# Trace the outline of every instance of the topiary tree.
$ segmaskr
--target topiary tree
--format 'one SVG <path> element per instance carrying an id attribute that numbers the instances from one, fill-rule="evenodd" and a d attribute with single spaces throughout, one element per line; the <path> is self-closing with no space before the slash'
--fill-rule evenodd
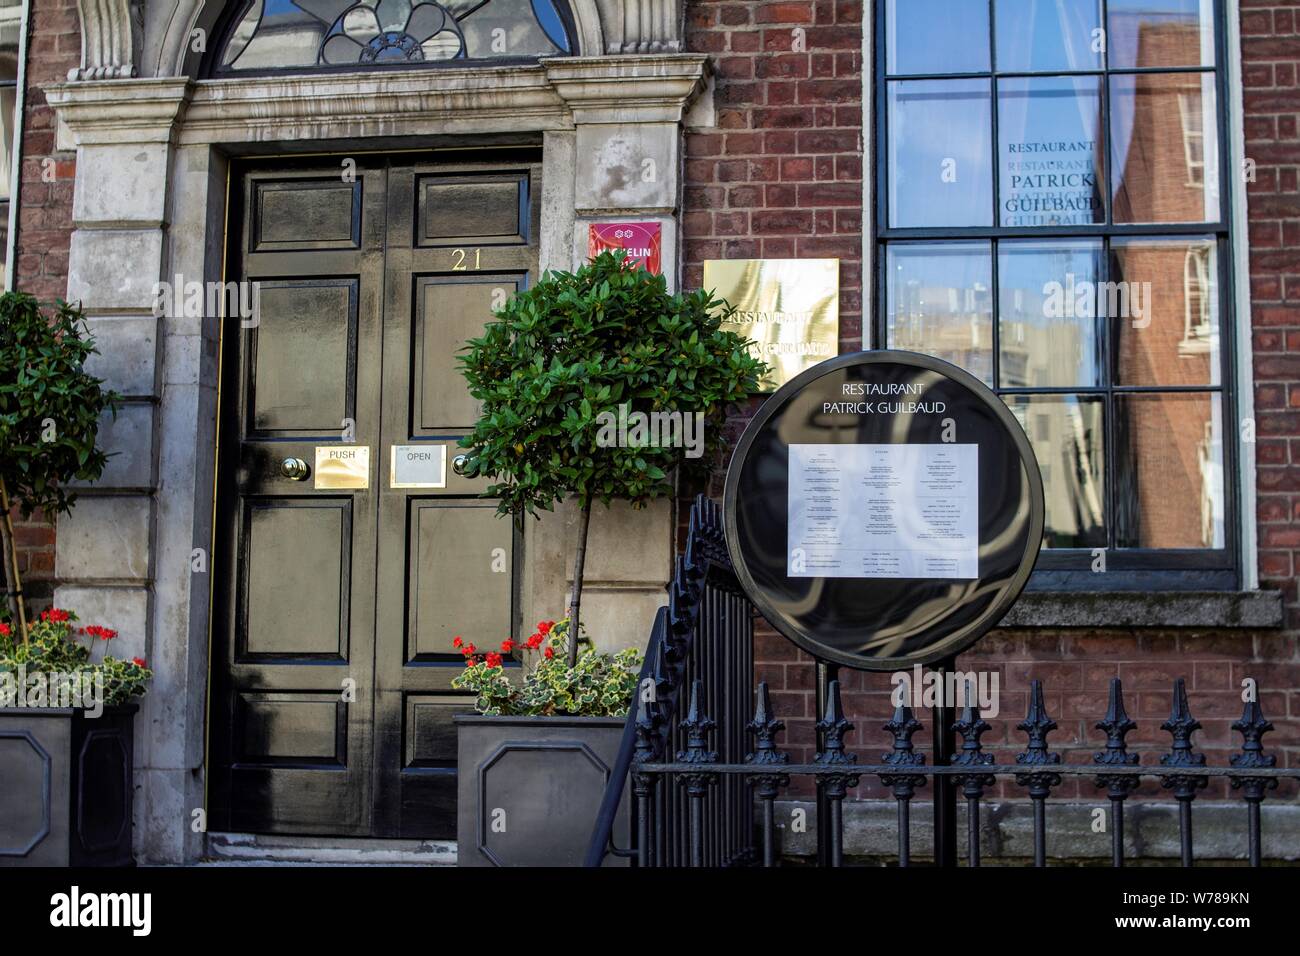
<path id="1" fill-rule="evenodd" d="M 71 510 L 77 496 L 65 486 L 71 479 L 93 481 L 100 476 L 108 456 L 95 446 L 99 420 L 105 409 L 115 412 L 120 395 L 101 389 L 102 381 L 84 371 L 85 358 L 95 353 L 93 340 L 87 335 L 81 310 L 60 300 L 52 316 L 44 314 L 34 296 L 17 292 L 0 294 L 0 510 L 7 606 L 10 618 L 18 624 L 23 644 L 28 643 L 28 626 L 10 510 L 16 502 L 25 518 L 39 509 L 48 519 Z"/>
<path id="2" fill-rule="evenodd" d="M 484 494 L 499 498 L 498 512 L 516 516 L 552 509 L 555 503 L 575 496 L 580 512 L 572 591 L 569 597 L 569 666 L 576 664 L 580 618 L 580 604 L 592 503 L 626 499 L 635 507 L 672 493 L 675 470 L 707 471 L 721 443 L 721 426 L 728 404 L 742 401 L 758 388 L 767 366 L 748 352 L 746 339 L 721 327 L 734 309 L 704 291 L 670 295 L 664 278 L 626 264 L 621 253 L 603 253 L 575 272 L 548 272 L 537 285 L 510 298 L 479 338 L 470 340 L 459 362 L 472 396 L 484 405 L 474 430 L 459 442 L 467 450 L 465 473 L 495 479 Z"/>

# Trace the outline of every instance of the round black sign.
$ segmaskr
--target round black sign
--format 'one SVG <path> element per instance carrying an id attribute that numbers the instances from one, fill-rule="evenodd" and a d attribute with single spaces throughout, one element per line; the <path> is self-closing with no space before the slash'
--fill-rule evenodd
<path id="1" fill-rule="evenodd" d="M 803 372 L 772 395 L 747 427 L 729 467 L 725 490 L 726 536 L 731 558 L 747 595 L 775 628 L 814 656 L 865 670 L 894 670 L 934 662 L 961 651 L 998 623 L 1027 582 L 1039 552 L 1044 522 L 1042 479 L 1028 439 L 1006 405 L 987 387 L 965 371 L 939 359 L 915 353 L 882 350 L 839 356 Z"/>

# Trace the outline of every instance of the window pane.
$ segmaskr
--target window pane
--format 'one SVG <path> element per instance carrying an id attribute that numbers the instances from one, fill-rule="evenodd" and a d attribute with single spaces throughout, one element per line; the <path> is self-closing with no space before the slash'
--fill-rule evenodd
<path id="1" fill-rule="evenodd" d="M 1111 142 L 1113 217 L 1115 223 L 1219 221 L 1218 153 L 1214 78 L 1211 73 L 1117 75 L 1110 78 Z"/>
<path id="2" fill-rule="evenodd" d="M 1101 384 L 1101 339 L 1094 305 L 1096 285 L 1104 274 L 1103 248 L 1100 240 L 1064 241 L 1000 242 L 998 284 L 1000 335 L 1000 379 L 1004 387 L 1049 387 L 1096 386 Z"/>
<path id="3" fill-rule="evenodd" d="M 887 341 L 889 347 L 924 352 L 956 364 L 988 383 L 992 382 L 991 251 L 988 242 L 953 242 L 949 243 L 894 243 L 887 246 Z"/>
<path id="4" fill-rule="evenodd" d="M 1213 27 L 1213 0 L 1109 0 L 1107 44 L 1111 68 L 1212 65 L 1215 61 Z"/>
<path id="5" fill-rule="evenodd" d="M 989 70 L 988 0 L 888 0 L 886 11 L 887 73 L 928 73 L 981 72 Z"/>
<path id="6" fill-rule="evenodd" d="M 888 86 L 889 222 L 894 227 L 951 226 L 988 226 L 992 224 L 991 122 L 989 84 L 986 80 L 891 81 Z"/>
<path id="7" fill-rule="evenodd" d="M 997 0 L 995 21 L 998 70 L 1004 72 L 1070 71 L 1100 69 L 1103 43 L 1100 33 L 1101 12 L 1099 0 Z"/>
<path id="8" fill-rule="evenodd" d="M 1223 428 L 1221 402 L 1217 394 L 1132 394 L 1116 396 L 1117 491 L 1116 514 L 1117 546 L 1148 548 L 1219 548 L 1224 547 Z"/>
<path id="9" fill-rule="evenodd" d="M 1045 507 L 1044 546 L 1052 548 L 1094 548 L 1107 546 L 1107 537 L 1104 518 L 1105 484 L 1104 413 L 1102 399 L 1079 396 L 1045 395 L 1006 397 L 1006 401 L 1028 436 L 1043 475 Z"/>
<path id="10" fill-rule="evenodd" d="M 443 0 L 429 3 L 418 0 L 252 0 L 218 58 L 222 70 L 304 69 L 320 65 L 349 66 L 364 69 L 460 59 L 495 59 L 571 53 L 571 43 L 552 0 L 491 0 Z"/>
<path id="11" fill-rule="evenodd" d="M 1214 239 L 1190 238 L 1115 240 L 1111 248 L 1111 281 L 1101 302 L 1111 320 L 1115 381 L 1119 385 L 1219 385 L 1221 378 L 1219 303 L 1217 252 Z"/>
<path id="12" fill-rule="evenodd" d="M 1074 225 L 1104 222 L 1105 213 L 1101 180 L 1102 151 L 1098 147 L 1100 96 L 1100 78 L 1094 77 L 1003 78 L 998 85 L 1001 225 L 1008 227 Z"/>

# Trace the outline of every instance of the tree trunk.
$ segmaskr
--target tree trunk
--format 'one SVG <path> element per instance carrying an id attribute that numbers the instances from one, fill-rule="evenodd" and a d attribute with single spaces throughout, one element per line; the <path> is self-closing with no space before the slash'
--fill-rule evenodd
<path id="1" fill-rule="evenodd" d="M 572 668 L 576 665 L 578 650 L 581 594 L 584 574 L 587 544 L 592 504 L 588 502 L 581 510 L 573 578 L 573 585 L 568 613 L 569 622 L 568 639 L 568 666 Z"/>
<path id="2" fill-rule="evenodd" d="M 0 541 L 3 545 L 3 553 L 5 578 L 8 583 L 6 590 L 6 600 L 12 622 L 18 626 L 22 644 L 28 644 L 28 629 L 20 575 L 19 570 L 16 537 L 13 530 L 8 492 L 4 480 L 0 477 L 0 512 L 2 516 L 0 523 Z"/>

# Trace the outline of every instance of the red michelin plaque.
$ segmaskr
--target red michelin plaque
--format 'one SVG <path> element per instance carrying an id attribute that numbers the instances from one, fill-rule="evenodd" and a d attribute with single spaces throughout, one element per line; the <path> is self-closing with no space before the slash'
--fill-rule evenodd
<path id="1" fill-rule="evenodd" d="M 624 250 L 629 259 L 642 265 L 651 273 L 661 274 L 661 223 L 656 221 L 644 222 L 624 222 L 594 223 L 589 226 L 589 242 L 588 257 L 593 258 L 604 251 Z"/>

